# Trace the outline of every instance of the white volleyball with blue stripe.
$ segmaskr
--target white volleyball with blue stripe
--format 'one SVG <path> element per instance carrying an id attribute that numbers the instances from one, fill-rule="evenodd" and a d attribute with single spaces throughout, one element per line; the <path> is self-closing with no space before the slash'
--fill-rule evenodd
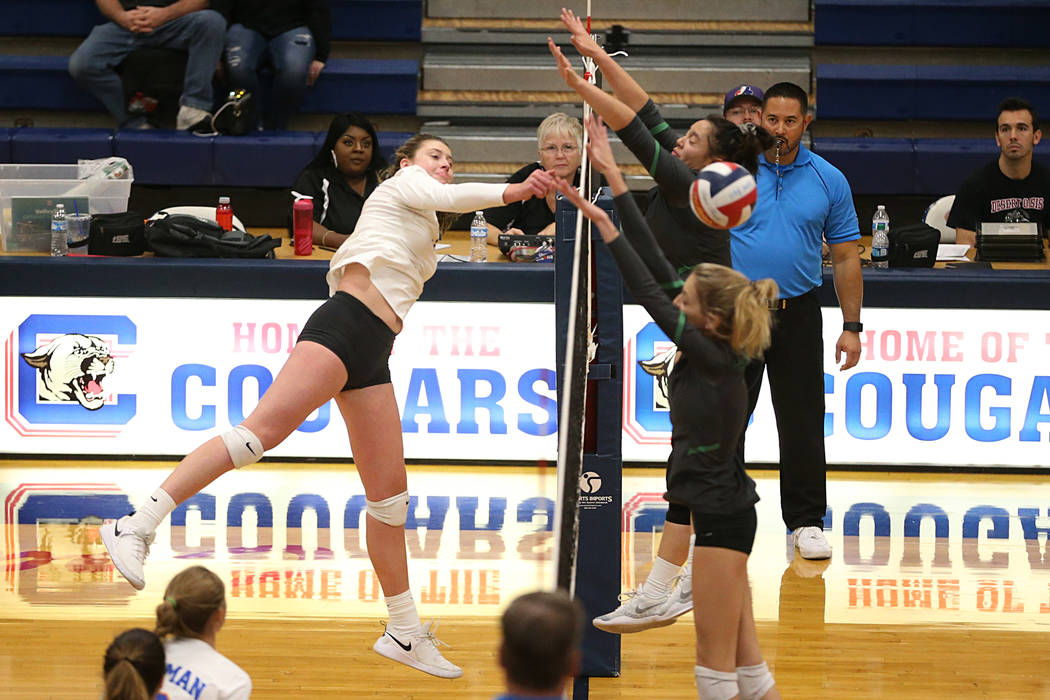
<path id="1" fill-rule="evenodd" d="M 755 179 L 743 166 L 730 162 L 719 161 L 708 165 L 700 170 L 690 188 L 689 196 L 690 206 L 694 214 L 701 222 L 710 227 L 720 229 L 729 229 L 743 224 L 750 216 L 757 199 L 757 187 Z"/>

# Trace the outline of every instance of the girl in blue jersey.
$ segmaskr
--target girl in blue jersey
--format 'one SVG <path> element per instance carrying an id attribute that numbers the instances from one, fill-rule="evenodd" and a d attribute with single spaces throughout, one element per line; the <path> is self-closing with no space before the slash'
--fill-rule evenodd
<path id="1" fill-rule="evenodd" d="M 747 390 L 743 371 L 750 360 L 761 356 L 771 339 L 771 321 L 768 302 L 777 298 L 777 284 L 768 278 L 754 282 L 728 267 L 703 262 L 683 281 L 661 252 L 613 159 L 602 121 L 592 116 L 587 126 L 592 138 L 587 148 L 592 163 L 608 180 L 625 235 L 621 235 L 605 212 L 585 199 L 562 179 L 557 181 L 558 189 L 597 226 L 635 299 L 679 348 L 669 383 L 672 450 L 668 466 L 666 501 L 689 508 L 695 533 L 692 590 L 697 641 L 695 676 L 700 700 L 776 700 L 781 698 L 761 655 L 753 619 L 746 564 L 755 537 L 757 493 L 736 448 L 747 421 Z"/>

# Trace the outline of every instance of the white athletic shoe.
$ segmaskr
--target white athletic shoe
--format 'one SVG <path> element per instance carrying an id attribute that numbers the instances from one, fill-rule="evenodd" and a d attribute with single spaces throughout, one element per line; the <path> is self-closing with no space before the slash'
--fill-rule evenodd
<path id="1" fill-rule="evenodd" d="M 672 590 L 665 605 L 658 613 L 659 618 L 671 621 L 693 609 L 691 562 L 687 562 L 685 570 L 677 578 L 677 585 Z"/>
<path id="2" fill-rule="evenodd" d="M 643 631 L 648 629 L 670 625 L 675 621 L 676 616 L 667 617 L 664 613 L 665 608 L 674 596 L 674 591 L 664 596 L 654 599 L 644 594 L 644 584 L 637 589 L 621 594 L 619 598 L 622 604 L 613 611 L 593 619 L 592 624 L 597 628 L 606 632 L 623 634 Z"/>
<path id="3" fill-rule="evenodd" d="M 210 127 L 211 113 L 205 110 L 186 105 L 182 105 L 179 109 L 176 118 L 176 130 L 191 130 L 201 125 L 207 119 Z"/>
<path id="4" fill-rule="evenodd" d="M 793 545 L 798 548 L 802 558 L 813 560 L 828 559 L 832 554 L 832 549 L 820 527 L 814 526 L 807 526 L 793 530 Z"/>
<path id="5" fill-rule="evenodd" d="M 104 544 L 115 567 L 128 581 L 133 587 L 139 590 L 143 589 L 145 584 L 143 570 L 144 562 L 155 536 L 154 531 L 147 534 L 138 532 L 131 524 L 131 516 L 125 516 L 117 520 L 104 520 L 100 528 L 100 533 Z"/>
<path id="6" fill-rule="evenodd" d="M 387 630 L 375 643 L 372 649 L 383 656 L 435 676 L 452 679 L 461 677 L 463 673 L 462 669 L 446 660 L 438 649 L 438 645 L 449 646 L 434 636 L 437 624 L 434 620 L 423 625 L 421 634 L 409 639 L 398 639 Z"/>

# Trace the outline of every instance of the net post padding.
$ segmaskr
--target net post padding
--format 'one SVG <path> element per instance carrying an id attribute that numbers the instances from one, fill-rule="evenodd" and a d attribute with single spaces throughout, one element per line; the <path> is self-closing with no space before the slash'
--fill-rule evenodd
<path id="1" fill-rule="evenodd" d="M 558 489 L 554 515 L 554 556 L 556 585 L 565 588 L 583 603 L 590 618 L 615 608 L 621 585 L 622 478 L 621 457 L 623 388 L 622 281 L 611 255 L 599 241 L 592 246 L 591 225 L 567 202 L 559 198 L 556 214 L 556 247 L 559 425 Z M 585 633 L 581 674 L 574 687 L 573 698 L 587 698 L 587 676 L 619 676 L 620 664 L 620 636 L 601 632 L 588 623 Z M 590 365 L 587 351 L 591 328 L 596 327 L 598 346 L 594 365 Z M 603 197 L 596 203 L 608 210 L 618 225 L 610 197 Z M 585 159 L 581 168 L 581 185 L 586 187 L 590 180 Z M 587 473 L 587 494 L 580 495 L 580 476 Z M 591 310 L 592 289 L 597 291 L 595 305 Z M 589 199 L 594 199 L 589 188 L 581 191 Z M 591 412 L 593 421 L 585 426 L 585 416 Z M 587 410 L 588 393 L 594 410 Z"/>

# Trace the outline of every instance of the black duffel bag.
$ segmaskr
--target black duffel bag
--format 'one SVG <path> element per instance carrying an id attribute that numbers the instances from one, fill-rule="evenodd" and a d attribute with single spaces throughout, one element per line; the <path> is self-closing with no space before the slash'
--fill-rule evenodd
<path id="1" fill-rule="evenodd" d="M 932 267 L 936 261 L 937 249 L 940 242 L 940 230 L 921 222 L 891 229 L 889 235 L 889 267 Z"/>
<path id="2" fill-rule="evenodd" d="M 146 223 L 146 240 L 148 248 L 160 257 L 203 258 L 209 257 L 230 258 L 274 258 L 274 249 L 281 245 L 281 241 L 266 234 L 256 236 L 240 230 L 224 231 L 215 221 L 187 214 L 167 214 Z"/>

